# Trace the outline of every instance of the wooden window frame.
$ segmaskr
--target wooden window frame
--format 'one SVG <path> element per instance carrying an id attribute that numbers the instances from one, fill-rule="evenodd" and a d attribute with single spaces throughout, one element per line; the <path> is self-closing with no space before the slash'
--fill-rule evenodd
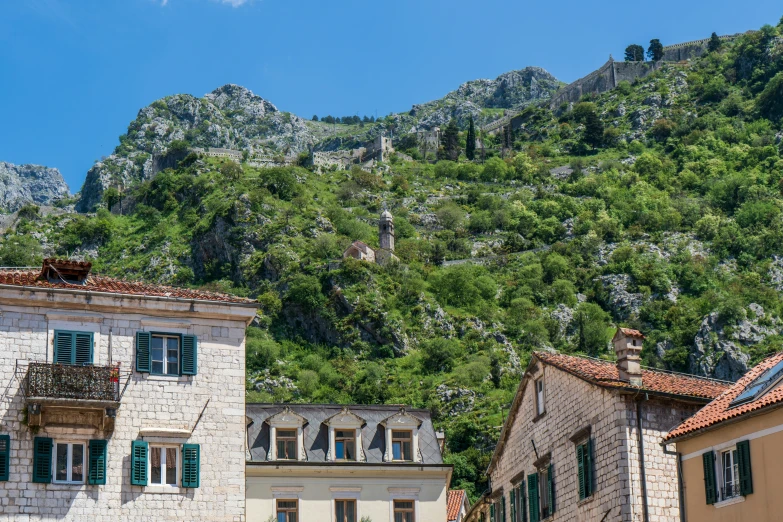
<path id="1" fill-rule="evenodd" d="M 354 461 L 358 460 L 357 445 L 357 438 L 356 429 L 351 428 L 349 429 L 334 429 L 335 445 L 335 461 Z M 353 458 L 347 458 L 346 443 L 352 443 L 352 448 Z M 338 442 L 343 442 L 343 455 L 341 458 L 338 454 L 337 448 Z M 352 436 L 342 435 L 337 435 L 344 432 L 354 433 Z"/>
<path id="2" fill-rule="evenodd" d="M 276 457 L 277 460 L 298 460 L 298 428 L 282 428 L 284 429 L 277 428 L 275 433 Z M 283 456 L 280 452 L 280 443 L 284 442 L 284 449 L 288 450 L 288 444 L 292 442 L 294 452 L 293 456 Z M 293 436 L 286 435 L 281 437 L 281 432 L 292 432 Z"/>
<path id="3" fill-rule="evenodd" d="M 162 376 L 174 377 L 182 375 L 182 335 L 180 334 L 157 332 L 150 332 L 150 345 L 149 349 L 150 359 L 150 374 Z M 168 350 L 166 339 L 177 339 L 177 373 L 168 373 L 168 358 L 167 356 Z M 153 343 L 156 338 L 163 339 L 163 349 L 162 372 L 153 371 L 153 368 L 156 361 L 153 357 Z"/>
<path id="4" fill-rule="evenodd" d="M 347 515 L 348 511 L 345 509 L 348 505 L 352 505 L 353 517 L 354 522 L 360 522 L 357 517 L 358 515 L 357 506 L 358 508 L 358 503 L 356 498 L 341 498 L 337 499 L 334 499 L 334 516 L 335 522 L 349 522 L 349 519 Z M 344 503 L 343 520 L 339 520 L 337 517 L 337 503 Z"/>
<path id="5" fill-rule="evenodd" d="M 296 522 L 300 522 L 299 521 L 298 513 L 299 515 L 298 506 L 299 502 L 297 498 L 291 499 L 286 499 L 280 498 L 275 500 L 275 512 L 276 520 L 280 520 L 280 514 L 285 514 L 285 522 L 289 522 L 289 514 L 293 512 L 295 516 L 294 518 Z M 284 507 L 281 511 L 280 502 L 289 502 L 295 505 L 291 508 Z"/>
<path id="6" fill-rule="evenodd" d="M 393 517 L 396 521 L 396 516 L 398 513 L 403 514 L 403 522 L 408 522 L 404 520 L 404 515 L 407 513 L 411 513 L 412 517 L 410 522 L 416 522 L 416 503 L 415 499 L 393 499 Z M 397 505 L 402 502 L 411 503 L 411 508 L 398 508 Z"/>
<path id="7" fill-rule="evenodd" d="M 181 453 L 179 445 L 163 444 L 149 444 L 147 458 L 148 467 L 147 474 L 147 485 L 157 487 L 167 487 L 172 488 L 179 487 L 181 482 Z M 169 484 L 165 482 L 165 467 L 167 456 L 167 449 L 175 449 L 175 484 Z M 152 455 L 153 449 L 161 449 L 161 479 L 162 483 L 155 483 L 152 478 L 153 460 Z"/>
<path id="8" fill-rule="evenodd" d="M 550 468 L 548 464 L 537 469 L 536 472 L 538 476 L 539 511 L 540 512 L 539 519 L 544 520 L 553 515 L 552 506 L 552 499 L 550 498 L 549 483 L 550 478 L 549 475 Z"/>
<path id="9" fill-rule="evenodd" d="M 735 444 L 730 447 L 721 449 L 717 453 L 716 465 L 717 467 L 717 500 L 720 502 L 742 496 L 740 492 L 740 477 L 738 447 Z M 734 492 L 728 495 L 726 493 L 727 483 L 725 474 L 725 470 L 724 458 L 727 454 L 731 460 L 733 480 L 731 483 Z"/>
<path id="10" fill-rule="evenodd" d="M 534 380 L 535 391 L 536 413 L 536 418 L 543 416 L 546 412 L 546 400 L 545 396 L 546 388 L 544 381 L 544 377 L 542 376 L 539 378 Z M 539 392 L 539 387 L 542 389 Z"/>
<path id="11" fill-rule="evenodd" d="M 413 462 L 413 430 L 401 430 L 393 429 L 391 434 L 392 454 L 392 461 L 399 462 Z M 395 458 L 394 451 L 395 443 L 399 443 L 400 451 L 400 458 Z M 404 449 L 404 443 L 407 442 L 409 449 L 409 454 L 407 459 Z M 402 433 L 406 433 L 410 436 L 408 438 L 400 437 L 399 436 L 395 437 L 395 434 L 399 434 Z"/>

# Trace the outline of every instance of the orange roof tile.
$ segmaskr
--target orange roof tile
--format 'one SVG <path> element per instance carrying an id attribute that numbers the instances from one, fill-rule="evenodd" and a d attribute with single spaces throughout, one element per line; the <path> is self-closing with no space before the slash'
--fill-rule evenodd
<path id="1" fill-rule="evenodd" d="M 465 501 L 465 490 L 449 490 L 447 493 L 447 522 L 457 521 L 461 508 Z"/>
<path id="2" fill-rule="evenodd" d="M 642 385 L 639 389 L 644 391 L 704 399 L 713 399 L 725 391 L 732 383 L 700 377 L 644 368 L 642 372 Z M 545 352 L 534 352 L 535 357 L 545 363 L 560 369 L 596 385 L 609 388 L 635 388 L 628 382 L 620 380 L 618 370 L 614 362 L 606 361 L 592 358 Z"/>
<path id="3" fill-rule="evenodd" d="M 619 333 L 621 333 L 628 337 L 646 338 L 640 331 L 633 329 L 619 327 L 614 337 L 616 338 Z"/>
<path id="4" fill-rule="evenodd" d="M 724 422 L 779 403 L 783 403 L 783 386 L 777 386 L 752 401 L 734 407 L 730 407 L 731 402 L 744 391 L 748 385 L 765 371 L 783 360 L 783 351 L 767 358 L 745 374 L 742 378 L 718 397 L 670 432 L 663 440 L 670 440 L 708 428 L 712 428 Z"/>
<path id="5" fill-rule="evenodd" d="M 0 274 L 0 285 L 6 285 L 47 289 L 64 289 L 69 290 L 158 297 L 163 297 L 175 299 L 198 300 L 231 303 L 253 303 L 250 299 L 234 296 L 198 290 L 180 288 L 128 281 L 90 274 L 83 284 L 73 284 L 61 281 L 54 282 L 41 277 L 41 270 L 23 269 L 1 269 Z"/>

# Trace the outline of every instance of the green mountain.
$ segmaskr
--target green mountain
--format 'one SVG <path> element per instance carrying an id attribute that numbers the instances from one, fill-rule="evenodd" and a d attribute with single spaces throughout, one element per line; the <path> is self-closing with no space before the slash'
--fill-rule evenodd
<path id="1" fill-rule="evenodd" d="M 647 365 L 735 380 L 763 356 L 781 349 L 783 270 L 783 157 L 783 26 L 766 26 L 687 63 L 666 64 L 645 78 L 556 111 L 531 103 L 512 121 L 513 135 L 483 136 L 482 160 L 429 163 L 405 160 L 415 154 L 415 142 L 395 132 L 396 146 L 407 151 L 372 170 L 318 171 L 301 167 L 258 168 L 180 151 L 161 151 L 160 171 L 150 177 L 129 174 L 124 192 L 102 190 L 93 197 L 98 212 L 46 214 L 25 206 L 5 232 L 0 245 L 0 265 L 33 264 L 44 254 L 91 258 L 100 273 L 169 284 L 201 286 L 258 298 L 264 312 L 248 333 L 248 399 L 284 401 L 404 403 L 431 408 L 437 426 L 446 430 L 450 461 L 455 464 L 454 484 L 477 494 L 486 486 L 483 471 L 530 352 L 551 349 L 613 359 L 607 343 L 616 324 L 637 328 L 647 335 L 643 351 Z M 377 248 L 377 217 L 385 206 L 394 214 L 399 264 L 384 266 L 339 259 L 344 248 L 357 239 Z M 260 101 L 255 111 L 222 107 L 220 117 L 252 119 L 244 134 L 227 133 L 237 148 L 264 141 L 264 125 L 295 125 L 316 137 L 320 131 L 310 122 L 285 118 Z M 175 96 L 133 124 L 116 155 L 140 165 L 125 148 L 128 138 L 154 152 L 160 127 L 143 126 L 174 111 L 174 100 L 211 110 L 203 101 Z M 170 131 L 195 145 L 215 145 L 207 125 L 206 133 L 186 134 L 205 119 Z M 299 147 L 292 131 L 275 147 Z M 457 140 L 464 149 L 465 132 Z"/>

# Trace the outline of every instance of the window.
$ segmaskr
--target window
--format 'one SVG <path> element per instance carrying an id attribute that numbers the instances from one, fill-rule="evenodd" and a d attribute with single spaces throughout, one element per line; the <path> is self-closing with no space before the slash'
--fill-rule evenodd
<path id="1" fill-rule="evenodd" d="M 523 522 L 525 510 L 524 499 L 524 489 L 523 484 L 519 484 L 511 489 L 511 522 Z"/>
<path id="2" fill-rule="evenodd" d="M 0 435 L 0 481 L 5 481 L 9 480 L 10 466 L 10 435 Z"/>
<path id="3" fill-rule="evenodd" d="M 54 463 L 55 468 L 54 479 L 54 483 L 80 484 L 84 484 L 85 474 L 85 443 L 55 442 Z"/>
<path id="4" fill-rule="evenodd" d="M 335 500 L 335 518 L 336 522 L 357 522 L 356 517 L 356 500 Z"/>
<path id="5" fill-rule="evenodd" d="M 737 496 L 739 496 L 739 477 L 737 449 L 734 447 L 720 453 L 721 479 L 721 485 L 720 498 L 723 500 Z"/>
<path id="6" fill-rule="evenodd" d="M 593 456 L 592 439 L 587 439 L 576 445 L 577 467 L 577 479 L 579 499 L 582 500 L 591 496 L 593 492 Z"/>
<path id="7" fill-rule="evenodd" d="M 398 461 L 412 461 L 412 431 L 392 431 L 392 452 L 393 460 Z"/>
<path id="8" fill-rule="evenodd" d="M 550 488 L 548 487 L 550 483 L 549 472 L 549 468 L 544 468 L 538 471 L 539 480 L 540 502 L 541 518 L 543 519 L 551 515 L 551 507 Z"/>
<path id="9" fill-rule="evenodd" d="M 545 413 L 544 390 L 544 382 L 542 378 L 535 381 L 536 397 L 537 415 L 541 415 Z"/>
<path id="10" fill-rule="evenodd" d="M 297 500 L 277 500 L 277 522 L 297 522 Z"/>
<path id="11" fill-rule="evenodd" d="M 356 460 L 356 434 L 355 430 L 335 430 L 335 460 L 348 460 L 352 461 Z"/>
<path id="12" fill-rule="evenodd" d="M 530 522 L 537 522 L 554 514 L 555 508 L 555 502 L 553 473 L 554 467 L 550 462 L 547 466 L 541 467 L 534 473 L 528 476 L 528 498 L 529 516 Z"/>
<path id="13" fill-rule="evenodd" d="M 54 363 L 72 365 L 89 365 L 93 363 L 93 333 L 88 332 L 55 331 L 54 336 Z"/>
<path id="14" fill-rule="evenodd" d="M 284 460 L 297 460 L 297 453 L 296 449 L 297 445 L 297 430 L 284 430 L 278 429 L 276 433 L 277 455 L 277 459 Z"/>
<path id="15" fill-rule="evenodd" d="M 410 500 L 394 500 L 394 522 L 415 522 L 414 501 Z"/>
<path id="16" fill-rule="evenodd" d="M 178 468 L 178 448 L 172 447 L 151 446 L 149 455 L 150 463 L 149 484 L 155 486 L 177 486 Z"/>
<path id="17" fill-rule="evenodd" d="M 163 375 L 179 375 L 179 353 L 180 337 L 177 335 L 165 335 L 153 334 L 151 337 L 151 373 Z"/>

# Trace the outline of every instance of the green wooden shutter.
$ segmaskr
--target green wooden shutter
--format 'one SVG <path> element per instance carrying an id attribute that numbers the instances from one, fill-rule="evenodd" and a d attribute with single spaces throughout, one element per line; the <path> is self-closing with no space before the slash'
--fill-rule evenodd
<path id="1" fill-rule="evenodd" d="M 527 522 L 527 517 L 525 497 L 525 490 L 524 481 L 518 486 L 519 506 L 520 516 L 517 518 L 521 519 L 521 522 Z"/>
<path id="2" fill-rule="evenodd" d="M 74 334 L 74 364 L 79 365 L 87 365 L 93 363 L 93 332 L 78 332 Z"/>
<path id="3" fill-rule="evenodd" d="M 528 499 L 530 522 L 539 522 L 540 516 L 539 507 L 538 474 L 532 474 L 528 476 Z"/>
<path id="4" fill-rule="evenodd" d="M 578 486 L 579 498 L 581 500 L 586 498 L 585 475 L 585 447 L 582 443 L 576 447 L 577 461 Z"/>
<path id="5" fill-rule="evenodd" d="M 586 443 L 585 462 L 585 480 L 586 496 L 590 496 L 593 494 L 595 486 L 593 450 L 593 441 L 591 437 Z"/>
<path id="6" fill-rule="evenodd" d="M 136 368 L 137 372 L 150 373 L 150 356 L 151 334 L 148 332 L 136 332 Z"/>
<path id="7" fill-rule="evenodd" d="M 181 371 L 182 375 L 196 375 L 197 371 L 197 338 L 193 335 L 183 335 L 182 338 L 181 352 L 182 356 Z"/>
<path id="8" fill-rule="evenodd" d="M 509 522 L 507 521 L 506 512 L 506 499 L 505 495 L 501 497 L 501 521 L 504 522 Z"/>
<path id="9" fill-rule="evenodd" d="M 512 488 L 510 494 L 510 504 L 511 522 L 517 522 L 516 515 L 516 501 L 517 497 L 516 492 L 516 488 Z"/>
<path id="10" fill-rule="evenodd" d="M 495 503 L 491 503 L 493 504 L 490 504 L 490 522 L 496 522 L 495 515 Z"/>
<path id="11" fill-rule="evenodd" d="M 55 331 L 54 344 L 54 362 L 61 364 L 73 364 L 74 356 L 74 337 L 73 333 L 69 332 Z"/>
<path id="12" fill-rule="evenodd" d="M 706 503 L 709 505 L 717 503 L 717 489 L 715 471 L 714 453 L 710 451 L 703 454 L 703 466 L 705 487 L 706 499 Z"/>
<path id="13" fill-rule="evenodd" d="M 740 488 L 740 494 L 744 496 L 753 493 L 753 489 L 751 463 L 750 449 L 748 439 L 737 443 L 738 464 Z"/>
<path id="14" fill-rule="evenodd" d="M 148 459 L 148 443 L 143 441 L 132 441 L 131 466 L 131 485 L 147 486 L 147 471 L 148 467 L 147 463 Z"/>
<path id="15" fill-rule="evenodd" d="M 53 439 L 45 437 L 35 437 L 33 443 L 34 448 L 33 457 L 33 483 L 51 483 L 51 477 L 52 453 Z"/>
<path id="16" fill-rule="evenodd" d="M 200 484 L 200 446 L 197 444 L 184 444 L 182 450 L 183 453 L 182 458 L 182 487 L 187 488 L 198 488 Z"/>
<path id="17" fill-rule="evenodd" d="M 548 481 L 549 501 L 549 515 L 551 516 L 555 511 L 555 500 L 554 477 L 554 465 L 550 463 L 548 470 L 547 477 Z"/>
<path id="18" fill-rule="evenodd" d="M 95 485 L 106 485 L 106 464 L 107 440 L 97 439 L 89 441 L 89 451 L 88 484 Z"/>
<path id="19" fill-rule="evenodd" d="M 0 481 L 8 481 L 10 472 L 10 435 L 0 435 Z"/>

